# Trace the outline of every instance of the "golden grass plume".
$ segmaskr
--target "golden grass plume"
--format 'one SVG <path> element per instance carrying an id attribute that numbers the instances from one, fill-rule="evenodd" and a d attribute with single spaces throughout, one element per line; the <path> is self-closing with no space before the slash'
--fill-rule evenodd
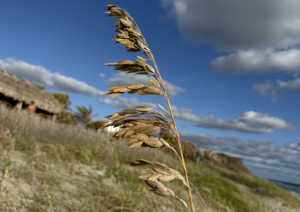
<path id="1" fill-rule="evenodd" d="M 173 191 L 165 186 L 161 181 L 170 181 L 178 178 L 187 188 L 189 194 L 190 204 L 190 209 L 195 212 L 185 163 L 182 151 L 179 134 L 177 130 L 169 99 L 161 76 L 151 51 L 137 24 L 130 14 L 124 9 L 114 5 L 108 5 L 106 14 L 110 17 L 120 18 L 115 23 L 117 35 L 113 40 L 126 46 L 128 52 L 137 52 L 142 51 L 146 57 L 138 56 L 135 62 L 127 59 L 114 63 L 107 63 L 108 66 L 114 66 L 116 70 L 124 71 L 130 74 L 137 74 L 150 75 L 153 79 L 148 78 L 148 82 L 154 87 L 141 84 L 134 84 L 129 86 L 117 85 L 110 87 L 108 92 L 103 96 L 109 96 L 116 97 L 125 93 L 143 95 L 164 95 L 169 107 L 168 110 L 159 105 L 161 109 L 171 115 L 172 122 L 162 113 L 156 111 L 154 107 L 140 106 L 131 109 L 127 109 L 112 115 L 105 117 L 112 122 L 106 126 L 121 127 L 120 131 L 116 133 L 111 137 L 111 141 L 117 140 L 120 141 L 126 138 L 126 145 L 133 149 L 146 147 L 155 148 L 168 148 L 176 154 L 181 162 L 185 173 L 185 178 L 178 171 L 167 165 L 158 162 L 139 159 L 133 162 L 128 163 L 133 166 L 151 165 L 161 167 L 149 169 L 147 174 L 140 176 L 151 189 L 151 191 L 160 196 L 172 196 L 178 200 L 189 210 L 188 206 L 184 200 L 175 195 Z M 161 128 L 171 130 L 177 138 L 179 150 L 179 153 L 162 138 L 158 138 L 152 135 L 161 129 Z M 145 115 L 153 117 L 151 118 L 141 118 Z M 153 66 L 147 63 L 148 61 L 152 62 Z"/>

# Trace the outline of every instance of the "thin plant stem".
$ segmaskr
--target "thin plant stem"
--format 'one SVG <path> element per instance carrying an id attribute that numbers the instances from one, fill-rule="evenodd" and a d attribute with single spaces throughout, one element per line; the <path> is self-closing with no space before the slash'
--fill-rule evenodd
<path id="1" fill-rule="evenodd" d="M 195 212 L 193 201 L 192 199 L 192 195 L 190 187 L 189 182 L 187 171 L 183 154 L 182 148 L 181 146 L 180 137 L 177 130 L 175 121 L 174 116 L 172 111 L 170 102 L 162 79 L 153 56 L 152 52 L 150 50 L 150 55 L 153 63 L 156 69 L 160 79 L 161 79 L 162 85 L 163 90 L 166 97 L 166 98 L 171 116 L 173 124 L 173 125 L 177 140 L 180 152 L 181 161 L 183 166 L 186 180 L 188 189 L 189 196 L 192 212 Z"/>
<path id="2" fill-rule="evenodd" d="M 185 177 L 188 189 L 190 203 L 192 211 L 193 212 L 195 212 L 192 196 L 187 171 L 184 158 L 180 140 L 180 137 L 176 127 L 175 119 L 173 114 L 171 106 L 166 90 L 164 86 L 163 80 L 161 76 L 155 60 L 151 50 L 149 52 L 151 59 L 152 62 L 155 67 L 160 80 L 161 86 L 164 92 L 164 95 L 167 101 L 170 113 L 172 120 L 174 126 L 173 126 L 176 136 L 180 152 L 181 162 L 183 166 L 185 175 Z M 132 18 L 132 20 L 140 34 L 142 34 L 141 31 L 135 21 Z M 141 36 L 147 46 L 149 46 L 148 45 L 144 37 L 145 36 Z"/>

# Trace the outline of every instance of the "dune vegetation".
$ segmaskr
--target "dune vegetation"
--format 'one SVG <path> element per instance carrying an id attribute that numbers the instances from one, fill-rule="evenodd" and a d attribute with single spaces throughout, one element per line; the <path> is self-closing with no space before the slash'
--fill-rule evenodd
<path id="1" fill-rule="evenodd" d="M 142 174 L 144 169 L 130 167 L 123 162 L 139 158 L 150 160 L 158 160 L 171 165 L 182 172 L 178 160 L 171 154 L 149 148 L 134 150 L 117 141 L 109 142 L 109 135 L 104 133 L 98 134 L 93 130 L 87 130 L 83 128 L 48 121 L 35 116 L 30 116 L 24 112 L 14 113 L 0 106 L 0 167 L 2 171 L 0 175 L 0 211 L 121 211 L 182 211 L 182 205 L 174 199 L 166 197 L 162 198 L 148 191 L 149 187 L 137 178 Z M 207 205 L 210 211 L 241 211 L 258 212 L 269 211 L 261 200 L 265 197 L 278 198 L 284 201 L 287 208 L 300 208 L 300 201 L 290 193 L 268 181 L 254 176 L 239 174 L 226 170 L 215 168 L 204 159 L 197 162 L 186 160 L 191 183 L 198 189 L 192 189 L 196 211 L 205 211 L 199 192 Z M 179 180 L 169 186 L 184 199 L 188 200 L 186 189 Z"/>

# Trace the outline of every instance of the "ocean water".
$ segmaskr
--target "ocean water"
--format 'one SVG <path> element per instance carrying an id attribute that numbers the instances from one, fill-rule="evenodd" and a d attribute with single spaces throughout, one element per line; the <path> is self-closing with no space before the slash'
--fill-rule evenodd
<path id="1" fill-rule="evenodd" d="M 278 180 L 268 179 L 277 185 L 297 195 L 300 197 L 300 185 L 298 184 L 291 183 L 279 181 Z"/>

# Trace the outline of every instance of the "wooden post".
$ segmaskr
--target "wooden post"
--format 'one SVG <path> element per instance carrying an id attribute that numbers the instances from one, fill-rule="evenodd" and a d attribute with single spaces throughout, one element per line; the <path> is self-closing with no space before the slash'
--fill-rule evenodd
<path id="1" fill-rule="evenodd" d="M 18 110 L 17 109 L 18 112 L 22 110 L 23 102 L 18 102 L 16 106 L 16 107 Z"/>
<path id="2" fill-rule="evenodd" d="M 53 116 L 53 122 L 57 121 L 56 120 L 57 115 L 55 113 Z"/>

